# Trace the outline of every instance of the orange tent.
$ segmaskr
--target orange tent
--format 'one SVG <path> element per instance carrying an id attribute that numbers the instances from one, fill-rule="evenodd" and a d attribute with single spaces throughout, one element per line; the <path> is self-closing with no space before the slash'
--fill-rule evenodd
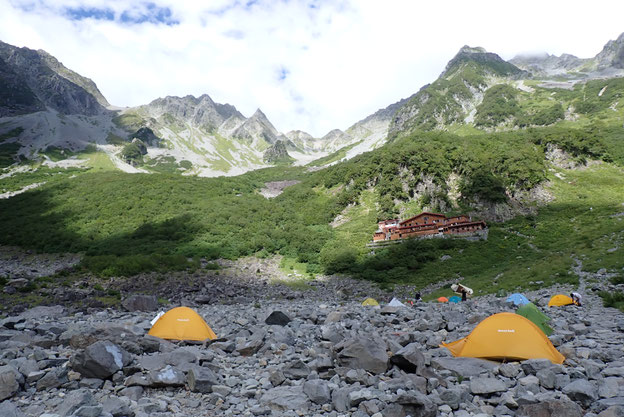
<path id="1" fill-rule="evenodd" d="M 436 300 L 441 303 L 445 303 L 449 301 L 448 298 L 444 297 L 440 297 Z"/>
<path id="2" fill-rule="evenodd" d="M 453 356 L 501 360 L 521 360 L 543 358 L 549 359 L 553 363 L 561 364 L 566 359 L 555 348 L 543 332 L 531 321 L 520 315 L 513 313 L 504 312 L 493 315 L 481 321 L 467 337 L 450 343 L 444 343 L 440 345 L 449 349 Z"/>
<path id="3" fill-rule="evenodd" d="M 549 307 L 556 306 L 562 306 L 574 304 L 574 302 L 572 298 L 566 295 L 560 294 L 557 294 L 550 298 L 548 305 Z"/>
<path id="4" fill-rule="evenodd" d="M 218 338 L 212 330 L 199 314 L 187 307 L 178 307 L 170 310 L 159 318 L 154 324 L 147 334 L 164 339 L 202 341 L 208 339 L 212 340 Z"/>

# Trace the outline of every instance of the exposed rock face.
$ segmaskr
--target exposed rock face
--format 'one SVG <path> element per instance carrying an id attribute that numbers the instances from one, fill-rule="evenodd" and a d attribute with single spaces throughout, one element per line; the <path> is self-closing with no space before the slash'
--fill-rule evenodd
<path id="1" fill-rule="evenodd" d="M 624 69 L 624 32 L 617 39 L 608 41 L 601 52 L 595 56 L 595 61 L 596 59 L 598 69 L 602 69 L 610 67 L 621 69 Z"/>
<path id="2" fill-rule="evenodd" d="M 142 127 L 130 136 L 132 139 L 136 138 L 140 140 L 144 143 L 149 146 L 155 147 L 159 147 L 161 143 L 162 139 L 155 135 L 153 131 L 148 127 Z"/>
<path id="3" fill-rule="evenodd" d="M 91 116 L 100 114 L 105 111 L 102 103 L 106 103 L 103 97 L 93 82 L 67 69 L 58 61 L 43 51 L 36 51 L 26 48 L 18 48 L 0 41 L 0 75 L 6 75 L 6 79 L 2 76 L 2 88 L 0 92 L 0 99 L 6 106 L 0 106 L 3 115 L 10 115 L 23 114 L 44 109 L 47 106 L 65 115 L 76 114 Z M 93 94 L 97 94 L 102 102 L 101 104 Z"/>
<path id="4" fill-rule="evenodd" d="M 279 139 L 284 137 L 274 127 L 263 112 L 258 108 L 255 113 L 248 119 L 243 122 L 236 130 L 231 133 L 233 137 L 242 139 L 254 143 L 263 140 L 270 144 L 274 144 Z"/>
<path id="5" fill-rule="evenodd" d="M 278 140 L 265 151 L 263 155 L 263 159 L 265 163 L 272 164 L 282 162 L 290 162 L 294 160 L 292 159 L 288 153 L 286 147 L 285 142 L 281 140 Z"/>

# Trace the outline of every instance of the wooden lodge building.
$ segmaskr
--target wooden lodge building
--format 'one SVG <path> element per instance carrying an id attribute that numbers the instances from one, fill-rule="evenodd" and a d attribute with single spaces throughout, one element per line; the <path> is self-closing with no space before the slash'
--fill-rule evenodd
<path id="1" fill-rule="evenodd" d="M 373 239 L 374 242 L 391 240 L 398 240 L 416 237 L 428 237 L 448 235 L 461 235 L 474 234 L 479 231 L 487 229 L 485 221 L 472 221 L 470 217 L 465 215 L 450 217 L 437 213 L 424 212 L 402 221 L 398 219 L 386 220 L 378 222 L 379 228 L 374 234 Z"/>

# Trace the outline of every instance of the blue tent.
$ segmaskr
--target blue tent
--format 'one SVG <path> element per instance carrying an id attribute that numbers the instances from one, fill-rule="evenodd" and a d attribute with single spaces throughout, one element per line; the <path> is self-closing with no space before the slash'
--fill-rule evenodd
<path id="1" fill-rule="evenodd" d="M 510 302 L 518 306 L 528 304 L 531 302 L 523 295 L 518 293 L 514 293 L 509 296 L 506 300 L 506 302 Z"/>
<path id="2" fill-rule="evenodd" d="M 449 298 L 449 302 L 455 303 L 459 303 L 461 300 L 462 299 L 458 296 L 453 296 Z"/>

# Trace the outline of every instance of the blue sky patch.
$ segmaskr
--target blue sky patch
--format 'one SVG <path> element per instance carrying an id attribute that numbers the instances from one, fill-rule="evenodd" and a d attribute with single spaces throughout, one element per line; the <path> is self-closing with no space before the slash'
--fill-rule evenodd
<path id="1" fill-rule="evenodd" d="M 172 13 L 170 9 L 166 7 L 160 7 L 153 3 L 146 3 L 144 8 L 139 11 L 124 11 L 120 17 L 120 21 L 126 23 L 162 23 L 168 25 L 173 25 L 181 23 L 172 17 Z"/>
<path id="2" fill-rule="evenodd" d="M 113 10 L 109 9 L 103 9 L 83 7 L 79 7 L 75 8 L 68 8 L 64 11 L 66 16 L 73 20 L 81 20 L 91 18 L 98 20 L 109 20 L 111 21 L 115 19 L 115 14 Z"/>
<path id="3" fill-rule="evenodd" d="M 278 73 L 277 79 L 280 81 L 283 81 L 289 76 L 290 72 L 287 68 L 282 66 L 282 67 L 279 68 Z"/>

